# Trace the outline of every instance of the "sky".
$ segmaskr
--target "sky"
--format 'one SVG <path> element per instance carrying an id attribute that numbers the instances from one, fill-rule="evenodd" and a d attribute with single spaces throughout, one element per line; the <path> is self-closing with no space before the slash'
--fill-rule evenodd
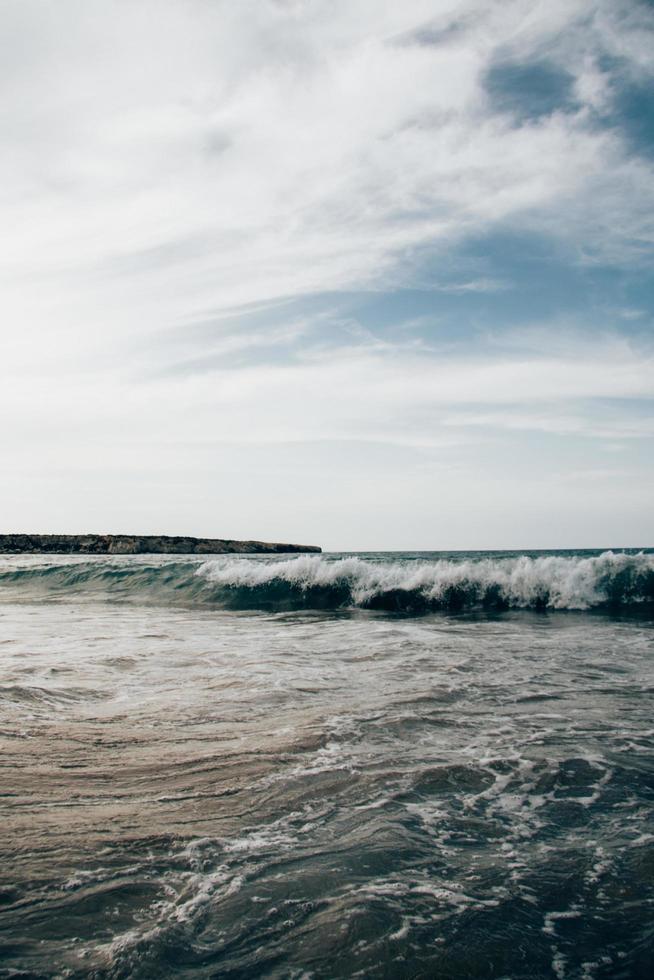
<path id="1" fill-rule="evenodd" d="M 164 533 L 313 543 L 334 550 L 654 546 L 654 106 L 654 3 L 638 0 L 96 0 L 0 0 L 0 531 Z"/>

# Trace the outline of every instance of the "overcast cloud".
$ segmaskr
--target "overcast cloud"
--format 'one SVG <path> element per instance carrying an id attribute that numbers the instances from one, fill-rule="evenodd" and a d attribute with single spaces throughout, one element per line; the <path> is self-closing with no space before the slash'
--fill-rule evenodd
<path id="1" fill-rule="evenodd" d="M 339 549 L 652 545 L 654 406 L 652 239 L 654 235 L 653 7 L 639 0 L 404 0 L 399 4 L 380 0 L 57 0 L 3 0 L 0 4 L 0 181 L 1 261 L 0 377 L 2 530 L 180 533 L 302 541 Z"/>

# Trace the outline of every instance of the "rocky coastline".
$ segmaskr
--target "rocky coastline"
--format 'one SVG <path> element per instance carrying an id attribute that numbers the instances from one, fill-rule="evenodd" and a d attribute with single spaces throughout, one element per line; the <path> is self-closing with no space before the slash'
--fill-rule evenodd
<path id="1" fill-rule="evenodd" d="M 283 553 L 321 553 L 321 548 L 317 546 L 256 541 L 243 541 L 226 539 L 198 538 L 186 536 L 105 534 L 0 534 L 0 553 L 63 554 L 210 554 L 237 553 L 270 554 Z"/>

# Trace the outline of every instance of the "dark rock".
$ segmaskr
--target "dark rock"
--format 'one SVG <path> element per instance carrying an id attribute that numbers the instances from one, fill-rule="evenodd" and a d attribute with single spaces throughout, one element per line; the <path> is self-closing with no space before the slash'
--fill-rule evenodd
<path id="1" fill-rule="evenodd" d="M 106 554 L 125 554 L 168 553 L 191 554 L 249 553 L 320 553 L 321 547 L 292 544 L 200 538 L 182 536 L 87 534 L 79 535 L 57 534 L 0 534 L 0 553 Z"/>

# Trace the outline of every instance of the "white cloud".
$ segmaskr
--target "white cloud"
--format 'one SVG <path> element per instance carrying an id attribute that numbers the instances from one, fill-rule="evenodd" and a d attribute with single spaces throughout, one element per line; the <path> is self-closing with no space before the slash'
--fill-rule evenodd
<path id="1" fill-rule="evenodd" d="M 170 321 L 191 309 L 216 308 L 279 296 L 369 285 L 395 270 L 406 250 L 426 243 L 449 242 L 524 213 L 566 226 L 573 197 L 576 224 L 599 222 L 615 250 L 624 247 L 624 233 L 612 220 L 617 207 L 628 212 L 627 231 L 632 240 L 643 236 L 642 192 L 651 188 L 651 169 L 629 160 L 617 135 L 588 128 L 583 114 L 557 115 L 520 127 L 489 114 L 481 83 L 492 58 L 519 49 L 554 49 L 566 28 L 586 48 L 586 33 L 575 29 L 579 17 L 596 9 L 594 2 L 539 5 L 529 3 L 411 2 L 393 6 L 358 2 L 293 6 L 270 3 L 99 3 L 90 11 L 79 3 L 62 0 L 55 15 L 28 1 L 6 6 L 5 46 L 19 46 L 23 60 L 13 59 L 4 93 L 4 225 L 13 229 L 2 250 L 3 269 L 22 283 L 26 276 L 38 279 L 41 289 L 75 290 L 80 274 L 92 279 L 91 302 L 111 297 L 113 282 L 120 281 L 122 318 L 147 295 L 151 316 Z M 394 41 L 426 23 L 446 25 L 453 19 L 466 25 L 432 45 Z"/>
<path id="2" fill-rule="evenodd" d="M 473 418 L 494 419 L 493 426 L 520 428 L 518 407 L 548 400 L 652 398 L 652 362 L 628 349 L 571 356 L 565 351 L 486 354 L 473 350 L 439 359 L 427 344 L 397 348 L 361 334 L 357 347 L 296 351 L 293 363 L 257 364 L 255 354 L 265 346 L 286 350 L 329 326 L 300 316 L 254 328 L 245 312 L 292 297 L 411 283 L 415 251 L 428 247 L 444 254 L 469 236 L 502 226 L 538 229 L 572 242 L 582 260 L 625 262 L 641 257 L 652 236 L 644 202 L 652 189 L 652 164 L 633 157 L 617 131 L 595 128 L 591 113 L 610 99 L 610 84 L 598 66 L 602 50 L 618 54 L 634 77 L 647 69 L 641 20 L 626 4 L 573 0 L 534 4 L 531 0 L 407 0 L 401 4 L 364 0 L 307 3 L 150 0 L 40 3 L 33 0 L 8 0 L 2 6 L 0 209 L 2 289 L 0 384 L 4 463 L 24 468 L 36 453 L 47 469 L 84 457 L 86 470 L 100 472 L 109 458 L 126 472 L 145 458 L 153 471 L 167 465 L 169 446 L 184 446 L 185 465 L 202 469 L 203 447 L 339 440 L 447 450 L 475 439 Z M 518 56 L 547 58 L 574 73 L 581 107 L 520 124 L 490 104 L 482 83 L 491 64 Z M 436 273 L 434 287 L 455 294 L 498 291 L 509 284 L 484 275 L 450 281 Z M 29 524 L 10 486 L 4 511 Z M 227 371 L 225 359 L 250 353 L 252 362 Z M 216 324 L 204 337 L 191 325 L 205 317 Z M 473 415 L 454 414 L 470 404 L 487 406 Z M 516 407 L 504 415 L 486 408 L 510 403 Z M 240 323 L 220 319 L 244 312 Z"/>
<path id="3" fill-rule="evenodd" d="M 201 443 L 270 444 L 313 440 L 380 441 L 410 446 L 431 446 L 453 441 L 451 427 L 495 426 L 500 428 L 533 429 L 583 434 L 588 424 L 569 414 L 571 401 L 598 399 L 649 399 L 654 397 L 654 358 L 607 343 L 581 362 L 572 350 L 567 356 L 487 356 L 480 358 L 418 354 L 396 347 L 359 346 L 302 358 L 294 364 L 247 365 L 230 369 L 215 368 L 196 373 L 117 384 L 110 378 L 99 381 L 94 375 L 68 386 L 65 378 L 40 378 L 34 386 L 8 382 L 0 392 L 0 413 L 16 413 L 14 438 L 49 442 L 58 431 L 105 439 L 117 432 L 124 443 Z M 595 422 L 596 434 L 609 438 L 649 434 L 651 423 L 633 421 L 628 424 Z M 542 404 L 550 406 L 546 419 L 542 413 Z"/>

